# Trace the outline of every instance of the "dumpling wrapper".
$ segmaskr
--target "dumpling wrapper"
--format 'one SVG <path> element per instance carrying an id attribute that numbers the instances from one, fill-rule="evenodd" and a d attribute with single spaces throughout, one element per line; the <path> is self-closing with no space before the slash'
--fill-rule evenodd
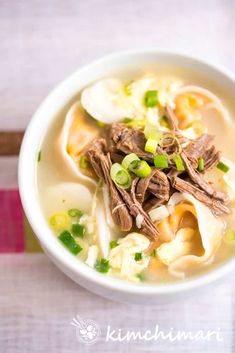
<path id="1" fill-rule="evenodd" d="M 182 128 L 181 133 L 185 136 L 190 139 L 194 139 L 201 135 L 209 130 L 211 133 L 216 135 L 216 141 L 220 135 L 216 131 L 225 130 L 229 127 L 234 127 L 232 120 L 229 113 L 223 105 L 221 100 L 214 94 L 208 90 L 198 86 L 190 85 L 188 86 L 184 86 L 178 89 L 175 93 L 174 97 L 176 104 L 176 108 L 175 112 L 179 119 L 180 126 L 178 127 Z M 195 102 L 189 103 L 185 103 L 184 97 L 190 97 L 194 97 Z M 221 144 L 224 142 L 219 140 L 216 143 Z M 178 100 L 183 98 L 183 102 L 179 103 Z M 194 103 L 197 102 L 197 107 Z M 182 119 L 182 113 L 184 117 Z"/>
<path id="2" fill-rule="evenodd" d="M 65 182 L 52 186 L 48 187 L 45 191 L 48 201 L 46 207 L 46 213 L 49 217 L 56 212 L 66 212 L 72 208 L 77 208 L 88 214 L 88 215 L 84 224 L 88 227 L 87 222 L 91 222 L 93 231 L 100 249 L 101 253 L 103 257 L 108 257 L 109 251 L 109 244 L 111 237 L 110 229 L 107 223 L 105 211 L 101 200 L 97 200 L 95 207 L 94 215 L 89 215 L 91 211 L 94 200 L 93 196 L 90 190 L 85 186 L 78 183 Z M 57 209 L 55 211 L 55 204 L 57 205 Z"/>
<path id="3" fill-rule="evenodd" d="M 82 150 L 88 143 L 92 141 L 97 134 L 97 131 L 84 122 L 84 118 L 82 118 L 82 108 L 79 101 L 74 103 L 66 115 L 63 127 L 57 143 L 57 145 L 61 154 L 63 161 L 67 167 L 68 171 L 79 180 L 88 184 L 94 187 L 97 185 L 96 181 L 86 175 L 80 170 L 78 161 L 75 154 Z M 74 149 L 74 154 L 73 152 L 69 153 L 69 149 Z M 75 150 L 79 147 L 79 151 Z"/>
<path id="4" fill-rule="evenodd" d="M 111 123 L 119 121 L 126 116 L 126 108 L 121 106 L 121 103 L 124 97 L 123 85 L 120 80 L 116 79 L 109 78 L 97 82 L 82 91 L 81 98 L 81 103 L 84 109 L 93 117 L 99 121 L 106 123 Z"/>
<path id="5" fill-rule="evenodd" d="M 46 209 L 46 214 L 51 215 L 58 211 L 66 212 L 69 210 L 67 209 L 76 208 L 80 209 L 84 212 L 89 212 L 91 207 L 92 197 L 91 193 L 89 189 L 83 185 L 73 182 L 62 182 L 55 185 L 49 187 L 45 189 L 45 193 L 47 198 Z M 57 210 L 54 209 L 56 204 Z"/>
<path id="6" fill-rule="evenodd" d="M 203 105 L 204 106 L 205 104 L 205 108 L 208 109 L 216 110 L 220 115 L 226 123 L 231 123 L 231 118 L 228 112 L 224 107 L 221 100 L 214 94 L 208 90 L 198 86 L 191 85 L 187 86 L 184 86 L 180 88 L 175 93 L 174 98 L 176 99 L 178 96 L 186 94 L 195 94 L 202 97 L 205 102 Z"/>
<path id="7" fill-rule="evenodd" d="M 190 254 L 181 256 L 175 260 L 170 263 L 168 269 L 169 273 L 174 276 L 180 278 L 184 278 L 187 273 L 191 270 L 210 264 L 213 260 L 217 250 L 221 244 L 222 236 L 224 225 L 223 221 L 215 217 L 212 213 L 209 208 L 194 198 L 193 196 L 186 193 L 174 193 L 168 203 L 168 207 L 170 210 L 174 208 L 174 206 L 181 202 L 185 201 L 189 202 L 194 205 L 197 217 L 199 231 L 204 252 L 202 256 L 198 256 Z"/>

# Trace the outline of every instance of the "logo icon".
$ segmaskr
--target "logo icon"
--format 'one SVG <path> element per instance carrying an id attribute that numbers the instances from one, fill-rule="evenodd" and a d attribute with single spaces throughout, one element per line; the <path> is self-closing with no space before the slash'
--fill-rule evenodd
<path id="1" fill-rule="evenodd" d="M 88 319 L 84 319 L 79 316 L 75 316 L 70 324 L 76 327 L 76 334 L 78 341 L 85 344 L 90 345 L 94 344 L 97 341 L 101 334 L 101 331 L 99 326 L 95 321 Z"/>

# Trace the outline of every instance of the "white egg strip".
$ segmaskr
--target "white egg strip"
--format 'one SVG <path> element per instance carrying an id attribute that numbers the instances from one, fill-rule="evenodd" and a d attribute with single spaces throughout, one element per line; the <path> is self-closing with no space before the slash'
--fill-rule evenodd
<path id="1" fill-rule="evenodd" d="M 111 232 L 106 220 L 106 216 L 103 205 L 101 202 L 97 202 L 95 213 L 97 229 L 97 239 L 103 258 L 107 258 L 109 254 L 109 245 L 111 238 Z"/>
<path id="2" fill-rule="evenodd" d="M 150 242 L 147 237 L 141 234 L 137 233 L 131 233 L 122 238 L 119 241 L 119 245 L 114 248 L 110 251 L 109 259 L 111 267 L 115 270 L 120 272 L 121 276 L 128 279 L 133 280 L 133 277 L 149 266 L 150 256 L 143 254 L 142 252 L 148 249 Z M 142 253 L 142 257 L 139 261 L 135 261 L 135 253 L 141 253 Z"/>

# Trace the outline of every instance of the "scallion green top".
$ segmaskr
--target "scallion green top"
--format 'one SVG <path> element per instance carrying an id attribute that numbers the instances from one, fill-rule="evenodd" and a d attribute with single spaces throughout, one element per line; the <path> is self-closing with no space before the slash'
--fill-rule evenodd
<path id="1" fill-rule="evenodd" d="M 135 252 L 135 261 L 140 261 L 142 258 L 142 253 L 141 252 L 137 252 L 136 254 Z"/>
<path id="2" fill-rule="evenodd" d="M 151 108 L 155 107 L 157 105 L 158 101 L 158 94 L 157 90 L 150 90 L 146 92 L 145 97 L 145 103 L 146 107 Z"/>
<path id="3" fill-rule="evenodd" d="M 229 170 L 230 169 L 229 166 L 228 166 L 221 161 L 217 164 L 217 168 L 221 170 L 222 172 L 227 173 Z"/>
<path id="4" fill-rule="evenodd" d="M 107 273 L 109 270 L 109 261 L 106 259 L 102 258 L 102 259 L 96 261 L 95 265 L 95 269 L 99 272 L 103 273 Z"/>

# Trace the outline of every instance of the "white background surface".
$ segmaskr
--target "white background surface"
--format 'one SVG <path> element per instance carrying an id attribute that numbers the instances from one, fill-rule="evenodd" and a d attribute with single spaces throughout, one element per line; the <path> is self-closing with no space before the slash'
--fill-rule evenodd
<path id="1" fill-rule="evenodd" d="M 231 0 L 159 0 L 121 0 L 117 1 L 95 0 L 81 1 L 77 0 L 57 1 L 30 0 L 0 0 L 0 128 L 11 129 L 25 128 L 32 114 L 40 102 L 53 86 L 81 65 L 110 52 L 125 49 L 153 47 L 163 49 L 172 49 L 201 56 L 214 62 L 221 63 L 235 71 L 235 1 Z M 38 254 L 32 255 L 0 255 L 0 353 L 31 352 L 69 353 L 74 352 L 176 352 L 189 352 L 229 353 L 235 351 L 234 323 L 235 315 L 235 293 L 234 274 L 224 282 L 211 289 L 178 302 L 152 307 L 129 306 L 108 301 L 87 292 L 68 279 L 54 267 L 44 255 Z M 153 330 L 157 323 L 162 330 L 168 331 L 172 329 L 190 331 L 222 329 L 223 342 L 172 342 L 160 340 L 156 342 L 106 343 L 103 338 L 108 324 L 114 329 L 135 330 Z M 74 327 L 69 324 L 75 315 L 96 320 L 101 327 L 102 335 L 100 342 L 91 347 L 85 346 L 78 342 Z M 0 162 L 1 175 L 6 175 L 6 164 L 9 169 L 10 185 L 16 184 L 16 159 L 10 162 L 4 161 Z"/>

